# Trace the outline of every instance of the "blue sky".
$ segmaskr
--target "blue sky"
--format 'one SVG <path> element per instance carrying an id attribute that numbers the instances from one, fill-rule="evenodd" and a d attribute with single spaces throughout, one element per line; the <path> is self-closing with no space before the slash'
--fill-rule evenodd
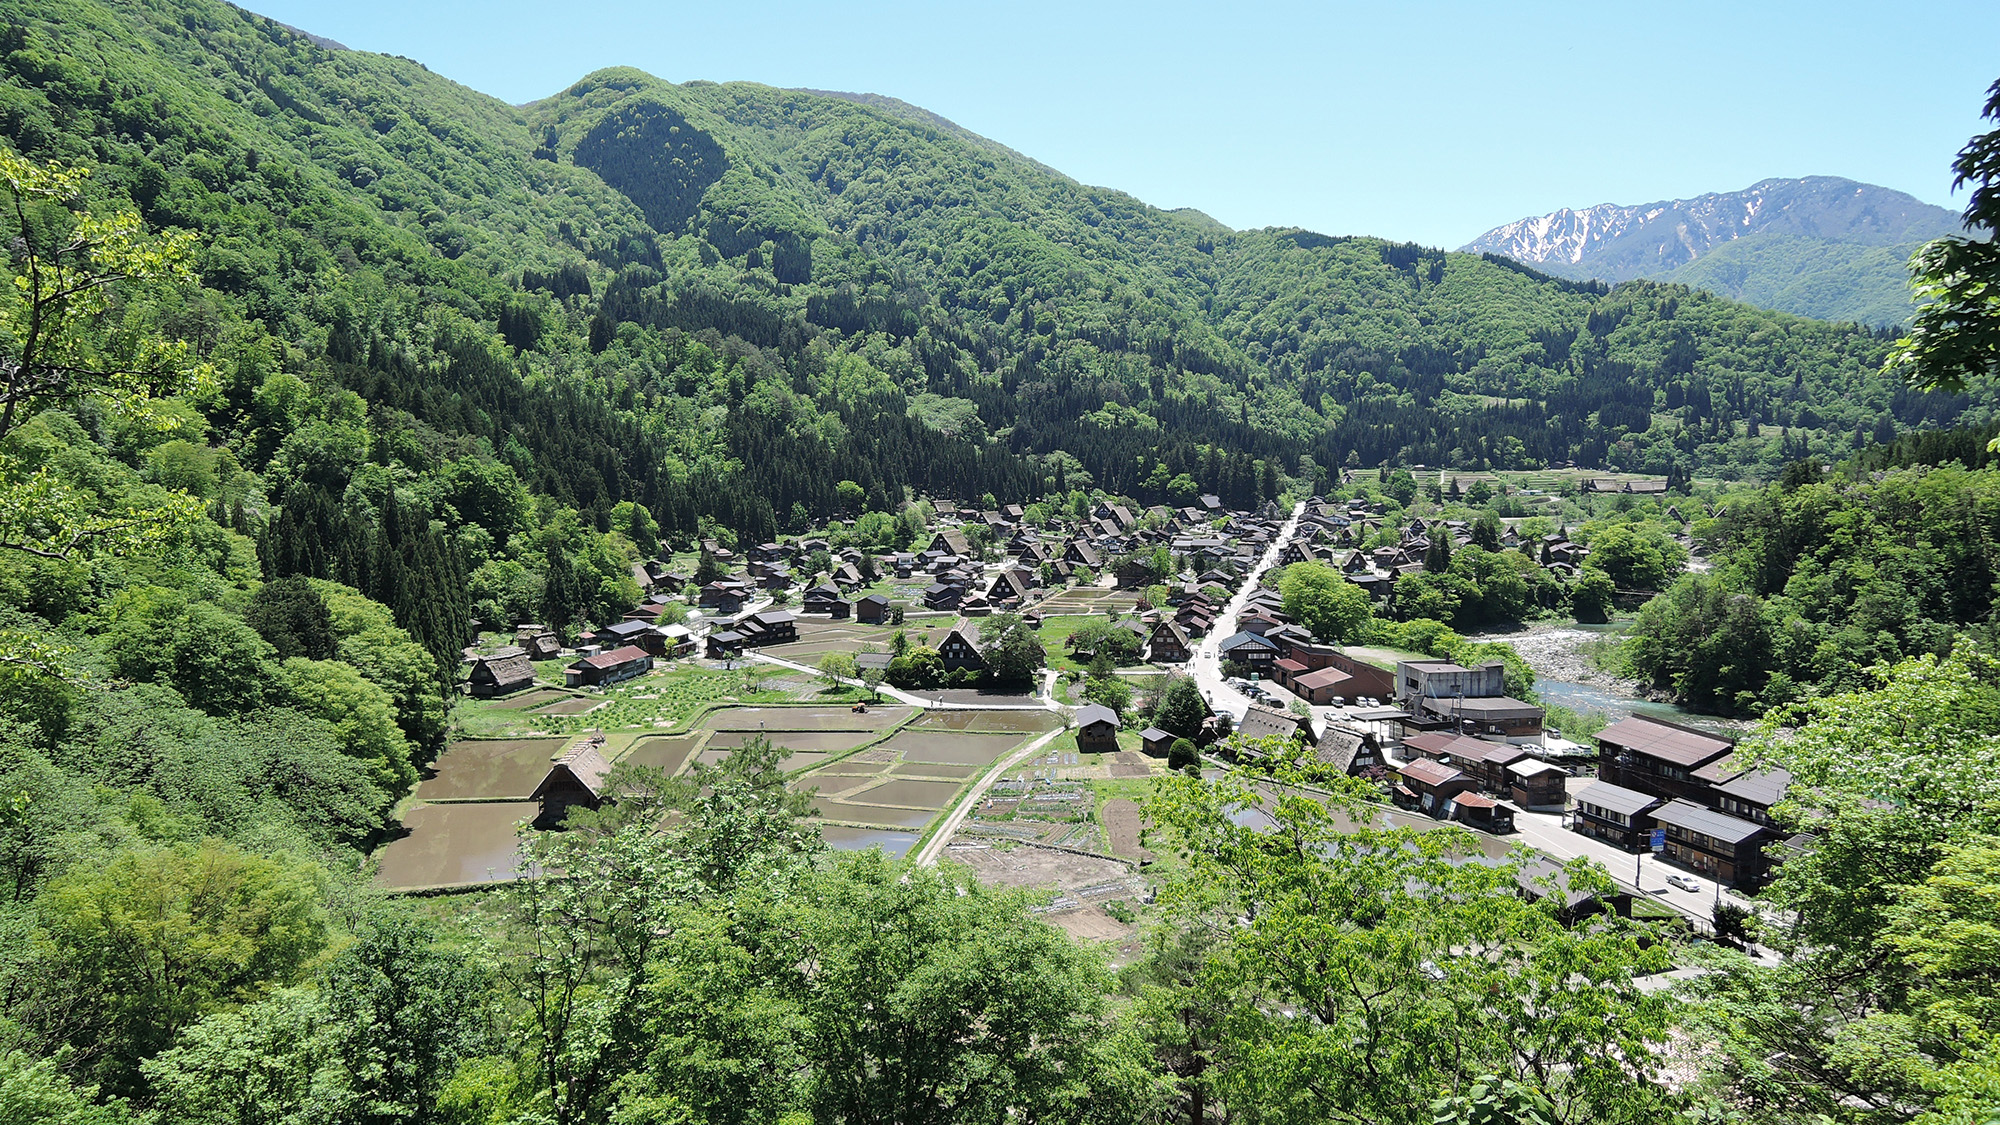
<path id="1" fill-rule="evenodd" d="M 1949 159 L 1975 130 L 1986 87 L 2000 75 L 2000 3 L 1532 3 L 1229 4 L 1041 2 L 792 4 L 480 0 L 247 0 L 250 8 L 355 48 L 409 56 L 452 79 L 514 103 L 547 97 L 597 67 L 629 64 L 674 81 L 704 79 L 883 93 L 923 106 L 1088 183 L 1121 189 L 1160 207 L 1195 207 L 1236 228 L 1279 225 L 1458 246 L 1498 223 L 1567 206 L 1647 201 L 1741 188 L 1767 176 L 1837 175 L 1888 186 L 1951 207 Z"/>

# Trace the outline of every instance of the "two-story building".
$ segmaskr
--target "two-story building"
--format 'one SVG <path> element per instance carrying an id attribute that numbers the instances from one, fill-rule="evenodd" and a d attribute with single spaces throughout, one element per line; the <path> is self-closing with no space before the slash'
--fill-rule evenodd
<path id="1" fill-rule="evenodd" d="M 1664 859 L 1732 886 L 1754 888 L 1762 884 L 1769 869 L 1762 846 L 1774 837 L 1772 828 L 1728 815 L 1684 799 L 1674 799 L 1653 810 L 1653 818 L 1665 831 Z"/>
<path id="2" fill-rule="evenodd" d="M 1570 828 L 1583 835 L 1608 841 L 1628 850 L 1637 851 L 1646 848 L 1654 823 L 1650 813 L 1662 803 L 1659 797 L 1599 780 L 1576 793 Z"/>
<path id="3" fill-rule="evenodd" d="M 950 631 L 939 644 L 938 652 L 947 671 L 971 670 L 984 671 L 985 661 L 978 644 L 977 634 L 969 624 L 962 624 Z"/>
<path id="4" fill-rule="evenodd" d="M 1667 800 L 1681 798 L 1705 805 L 1711 782 L 1697 774 L 1703 767 L 1721 761 L 1734 750 L 1731 742 L 1685 727 L 1658 720 L 1633 716 L 1608 726 L 1595 735 L 1600 750 L 1598 779 Z"/>
<path id="5" fill-rule="evenodd" d="M 1396 667 L 1395 694 L 1414 718 L 1429 722 L 1448 725 L 1459 732 L 1520 743 L 1541 743 L 1545 712 L 1540 706 L 1505 695 L 1505 664 L 1491 660 L 1471 669 L 1448 661 L 1402 661 Z"/>

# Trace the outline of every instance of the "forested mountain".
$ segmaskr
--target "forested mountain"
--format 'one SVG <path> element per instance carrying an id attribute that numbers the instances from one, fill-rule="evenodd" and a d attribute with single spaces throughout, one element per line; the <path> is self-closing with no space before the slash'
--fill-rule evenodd
<path id="1" fill-rule="evenodd" d="M 1764 180 L 1743 190 L 1632 206 L 1605 204 L 1522 219 L 1490 230 L 1462 248 L 1465 252 L 1502 254 L 1564 277 L 1617 282 L 1640 278 L 1685 284 L 1774 309 L 1822 319 L 1888 326 L 1904 324 L 1911 312 L 1908 258 L 1921 242 L 1960 231 L 1959 215 L 1900 192 L 1836 177 Z"/>
<path id="2" fill-rule="evenodd" d="M 622 499 L 647 503 L 675 532 L 705 515 L 757 537 L 833 507 L 832 483 L 853 478 L 880 502 L 909 488 L 963 493 L 973 482 L 1014 499 L 1081 477 L 1151 500 L 1178 474 L 1242 502 L 1345 465 L 1400 459 L 1473 468 L 1571 461 L 1641 469 L 1761 472 L 1808 448 L 1831 455 L 1882 429 L 1983 415 L 1990 398 L 1914 395 L 1874 377 L 1884 341 L 1667 286 L 1577 286 L 1476 256 L 1283 230 L 1233 232 L 1193 212 L 1164 212 L 1112 191 L 1088 188 L 907 107 L 751 85 L 669 84 L 632 71 L 603 71 L 540 103 L 517 109 L 445 81 L 407 60 L 327 48 L 270 21 L 209 0 L 154 4 L 16 2 L 3 6 L 8 33 L 0 133 L 26 155 L 95 164 L 94 191 L 138 205 L 150 223 L 200 232 L 202 292 L 166 322 L 224 363 L 224 387 L 203 413 L 223 433 L 279 432 L 256 413 L 259 388 L 276 375 L 361 394 L 370 433 L 417 432 L 505 462 L 537 490 L 605 517 Z M 354 466 L 329 463 L 314 486 L 342 492 Z M 266 481 L 274 502 L 290 487 L 289 468 Z M 976 415 L 976 429 L 934 424 Z"/>

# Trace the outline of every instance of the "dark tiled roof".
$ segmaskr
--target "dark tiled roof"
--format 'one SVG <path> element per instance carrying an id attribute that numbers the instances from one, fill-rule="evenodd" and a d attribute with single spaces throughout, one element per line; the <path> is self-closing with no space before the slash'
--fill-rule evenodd
<path id="1" fill-rule="evenodd" d="M 1599 781 L 1585 788 L 1576 794 L 1575 799 L 1578 804 L 1588 804 L 1615 813 L 1628 816 L 1637 814 L 1660 803 L 1659 798 L 1609 783 Z"/>
<path id="2" fill-rule="evenodd" d="M 1782 799 L 1791 781 L 1790 773 L 1782 769 L 1749 770 L 1715 786 L 1715 792 L 1752 804 L 1768 808 Z"/>
<path id="3" fill-rule="evenodd" d="M 1440 702 L 1449 702 L 1454 713 L 1489 719 L 1539 717 L 1545 712 L 1540 706 L 1503 696 L 1499 697 L 1471 697 Z"/>
<path id="4" fill-rule="evenodd" d="M 1596 735 L 1598 742 L 1691 768 L 1703 764 L 1730 750 L 1733 745 L 1726 741 L 1633 716 L 1605 728 Z"/>
<path id="5" fill-rule="evenodd" d="M 1079 728 L 1102 722 L 1109 722 L 1115 729 L 1119 724 L 1117 713 L 1104 705 L 1093 703 L 1081 707 L 1077 713 L 1077 721 Z"/>
<path id="6" fill-rule="evenodd" d="M 612 669 L 635 660 L 647 658 L 649 654 L 644 650 L 635 646 L 626 646 L 610 651 L 583 658 L 575 663 L 602 670 Z"/>
<path id="7" fill-rule="evenodd" d="M 1682 799 L 1675 799 L 1652 811 L 1655 819 L 1663 824 L 1706 835 L 1728 843 L 1740 843 L 1768 830 L 1763 826 L 1715 811 Z"/>

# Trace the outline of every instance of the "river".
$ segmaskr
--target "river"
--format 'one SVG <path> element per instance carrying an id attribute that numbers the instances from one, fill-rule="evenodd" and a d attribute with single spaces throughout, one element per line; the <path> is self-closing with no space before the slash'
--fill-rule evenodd
<path id="1" fill-rule="evenodd" d="M 1579 712 L 1595 712 L 1612 721 L 1635 715 L 1660 719 L 1734 738 L 1744 733 L 1745 723 L 1691 710 L 1678 704 L 1646 698 L 1640 684 L 1611 675 L 1593 664 L 1585 648 L 1590 642 L 1615 634 L 1616 626 L 1571 624 L 1529 627 L 1518 631 L 1468 635 L 1469 640 L 1503 642 L 1512 645 L 1536 674 L 1535 692 L 1546 702 Z"/>

